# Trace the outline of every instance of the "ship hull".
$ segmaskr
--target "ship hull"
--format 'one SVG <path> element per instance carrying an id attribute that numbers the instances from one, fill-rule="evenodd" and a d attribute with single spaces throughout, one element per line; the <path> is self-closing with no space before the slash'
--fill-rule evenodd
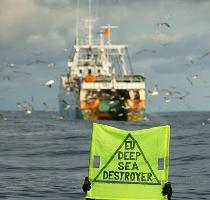
<path id="1" fill-rule="evenodd" d="M 115 90 L 114 92 L 111 90 L 92 90 L 70 91 L 68 92 L 61 88 L 60 90 L 61 92 L 59 98 L 59 110 L 62 117 L 69 119 L 73 119 L 94 120 L 92 121 L 99 120 L 104 120 L 127 121 L 132 121 L 136 122 L 141 121 L 144 115 L 145 107 L 145 100 L 139 99 L 141 98 L 136 99 L 132 99 L 128 98 L 129 96 L 129 91 L 125 90 Z M 139 91 L 144 92 L 144 89 Z M 68 103 L 70 106 L 67 105 L 67 101 Z"/>
<path id="2" fill-rule="evenodd" d="M 126 112 L 122 115 L 120 115 L 120 116 L 114 113 L 110 112 L 100 112 L 93 110 L 82 110 L 82 115 L 84 120 L 106 120 L 123 121 L 130 121 L 137 122 L 142 120 L 144 115 L 144 109 L 143 109 L 136 111 L 137 110 L 130 112 Z"/>
<path id="3" fill-rule="evenodd" d="M 137 122 L 142 120 L 144 116 L 145 109 L 143 108 L 139 110 L 132 110 L 124 112 L 123 116 L 112 112 L 106 111 L 108 112 L 103 112 L 96 110 L 83 109 L 81 110 L 80 108 L 70 109 L 66 110 L 64 106 L 62 105 L 60 105 L 59 111 L 61 116 L 65 118 L 66 119 L 74 120 L 76 119 L 89 120 L 93 121 L 100 120 L 105 120 L 124 121 L 130 121 Z"/>

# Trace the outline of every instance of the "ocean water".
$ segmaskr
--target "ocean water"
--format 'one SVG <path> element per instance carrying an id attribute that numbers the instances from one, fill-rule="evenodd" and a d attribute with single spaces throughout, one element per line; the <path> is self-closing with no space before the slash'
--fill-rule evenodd
<path id="1" fill-rule="evenodd" d="M 57 113 L 34 112 L 32 115 L 28 116 L 21 112 L 5 112 L 1 112 L 8 120 L 0 119 L 0 199 L 16 200 L 19 199 L 24 200 L 28 199 L 32 200 L 36 199 L 49 200 L 57 199 L 64 200 L 84 199 L 84 195 L 81 187 L 85 176 L 87 175 L 89 162 L 90 141 L 92 129 L 92 122 L 79 120 L 70 121 L 56 119 Z M 105 124 L 128 130 L 134 130 L 169 124 L 171 127 L 170 160 L 169 179 L 172 183 L 174 200 L 189 199 L 210 199 L 210 112 L 175 112 L 173 113 L 159 113 L 147 115 L 147 119 L 139 123 L 127 122 L 101 121 L 99 123 Z"/>

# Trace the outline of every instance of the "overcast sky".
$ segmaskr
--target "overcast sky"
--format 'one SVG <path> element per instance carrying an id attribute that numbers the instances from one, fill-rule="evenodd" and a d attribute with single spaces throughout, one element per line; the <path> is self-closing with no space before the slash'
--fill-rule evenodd
<path id="1" fill-rule="evenodd" d="M 156 83 L 160 90 L 159 95 L 149 97 L 150 101 L 147 102 L 146 112 L 153 112 L 175 111 L 190 110 L 210 110 L 210 75 L 210 55 L 203 56 L 210 51 L 210 0 L 102 0 L 92 0 L 93 5 L 92 10 L 93 15 L 98 15 L 98 26 L 106 24 L 118 25 L 120 27 L 112 32 L 112 42 L 120 44 L 128 44 L 134 70 L 135 74 L 144 74 L 146 78 L 146 91 L 151 90 Z M 51 107 L 58 109 L 58 89 L 59 83 L 58 79 L 59 75 L 65 71 L 67 59 L 70 51 L 66 52 L 62 49 L 70 48 L 75 39 L 76 11 L 76 0 L 0 0 L 0 110 L 17 110 L 17 102 L 29 99 L 34 96 L 34 107 L 37 111 L 43 109 L 42 103 L 45 102 Z M 80 31 L 82 31 L 83 18 L 88 15 L 88 0 L 80 0 Z M 180 92 L 174 94 L 170 102 L 165 102 L 164 97 L 165 92 L 164 88 Z M 50 68 L 45 64 L 36 64 L 26 65 L 36 60 L 36 59 L 55 63 L 54 67 Z M 44 86 L 44 82 L 50 79 L 55 79 L 55 83 L 51 89 Z M 162 22 L 168 23 L 170 27 L 156 25 Z M 14 68 L 5 67 L 7 64 L 15 64 Z M 137 53 L 144 49 L 148 49 L 153 50 Z M 178 98 L 187 94 L 186 98 Z"/>

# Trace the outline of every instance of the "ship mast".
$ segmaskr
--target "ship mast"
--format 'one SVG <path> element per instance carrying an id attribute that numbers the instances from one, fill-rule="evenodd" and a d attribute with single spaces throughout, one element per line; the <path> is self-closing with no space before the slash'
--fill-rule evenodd
<path id="1" fill-rule="evenodd" d="M 129 75 L 132 70 L 129 70 L 127 63 L 125 59 L 125 55 L 127 47 L 126 45 L 115 45 L 111 43 L 111 30 L 119 27 L 117 26 L 112 26 L 109 24 L 105 26 L 100 26 L 101 31 L 100 32 L 99 40 L 95 39 L 93 33 L 93 29 L 95 26 L 96 19 L 92 15 L 92 9 L 91 0 L 88 1 L 89 5 L 88 16 L 85 21 L 85 41 L 79 38 L 79 3 L 82 1 L 77 0 L 77 11 L 76 15 L 77 20 L 76 27 L 76 43 L 74 46 L 74 56 L 68 61 L 68 65 L 70 73 L 71 73 L 72 77 L 84 76 L 87 66 L 90 68 L 98 65 L 95 63 L 101 63 L 103 69 L 104 75 L 110 75 L 117 65 L 119 70 L 122 75 Z M 93 72 L 96 72 L 96 68 L 94 68 Z M 92 55 L 94 51 L 94 56 Z"/>
<path id="2" fill-rule="evenodd" d="M 88 45 L 91 46 L 92 44 L 92 24 L 95 20 L 92 19 L 91 8 L 91 0 L 89 0 L 89 16 L 87 20 L 86 21 L 88 24 Z"/>
<path id="3" fill-rule="evenodd" d="M 79 27 L 79 0 L 77 0 L 77 5 L 76 18 L 76 45 L 80 44 L 79 43 L 79 29 L 78 31 Z"/>

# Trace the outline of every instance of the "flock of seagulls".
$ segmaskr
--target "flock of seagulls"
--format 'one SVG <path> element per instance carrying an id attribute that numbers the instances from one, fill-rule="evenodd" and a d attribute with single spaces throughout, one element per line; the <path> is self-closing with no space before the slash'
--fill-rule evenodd
<path id="1" fill-rule="evenodd" d="M 31 100 L 26 100 L 19 102 L 17 102 L 17 107 L 27 115 L 31 115 L 33 113 L 34 109 L 33 104 L 34 99 L 35 98 L 31 97 Z M 46 112 L 50 112 L 54 111 L 54 108 L 52 108 L 45 102 L 43 102 L 43 108 L 44 106 L 43 111 Z"/>
<path id="2" fill-rule="evenodd" d="M 171 89 L 159 89 L 157 84 L 155 84 L 153 88 L 147 91 L 147 94 L 148 98 L 162 94 L 163 94 L 163 98 L 164 102 L 169 103 L 173 99 L 175 99 L 183 101 L 190 95 L 190 92 L 186 91 L 179 91 L 169 88 Z M 0 73 L 5 72 L 3 76 L 1 77 L 3 81 L 10 81 L 12 80 L 10 75 L 6 73 L 7 70 L 11 71 L 15 74 L 21 73 L 27 75 L 31 75 L 31 73 L 26 72 L 19 70 L 18 69 L 17 65 L 14 63 L 5 63 L 0 69 Z M 34 110 L 33 105 L 33 98 L 30 99 L 32 100 L 21 101 L 23 102 L 17 102 L 17 107 L 28 115 L 30 115 L 33 111 Z M 28 66 L 42 64 L 46 65 L 49 69 L 55 67 L 55 63 L 42 59 L 39 58 L 40 53 L 34 53 L 35 57 L 36 58 L 31 61 L 25 64 Z M 164 21 L 156 23 L 156 27 L 158 28 L 157 35 L 159 36 L 164 33 L 171 28 L 171 24 L 169 22 Z M 139 50 L 135 53 L 135 57 L 145 53 L 151 53 L 153 54 L 158 52 L 157 50 L 148 48 L 143 48 L 145 49 Z M 210 57 L 210 50 L 202 55 L 197 57 L 188 59 L 188 62 L 192 65 L 194 64 L 196 60 L 202 59 L 206 57 Z M 196 81 L 198 78 L 198 74 L 193 74 L 189 76 L 186 76 L 186 80 L 192 87 L 195 83 L 195 79 Z M 51 79 L 44 82 L 44 86 L 51 88 L 55 83 L 55 79 Z M 46 112 L 50 112 L 54 110 L 48 106 L 46 102 L 43 102 L 43 106 L 44 106 L 43 110 Z M 59 102 L 65 105 L 65 110 L 66 110 L 70 109 L 71 105 L 70 103 L 65 100 L 63 100 Z M 163 46 L 165 46 L 169 44 L 164 42 L 159 43 Z M 70 48 L 64 48 L 63 50 L 64 52 L 68 52 Z M 2 119 L 6 120 L 6 117 L 5 119 L 1 113 L 0 115 L 0 119 Z M 115 102 L 112 100 L 110 100 L 109 104 L 113 104 Z M 129 107 L 125 105 L 125 109 L 129 109 Z M 122 100 L 124 99 L 119 99 Z M 120 115 L 122 114 L 121 112 Z"/>
<path id="3" fill-rule="evenodd" d="M 172 99 L 179 100 L 181 101 L 188 107 L 185 101 L 186 98 L 190 96 L 191 93 L 183 89 L 179 91 L 170 88 L 168 89 L 158 89 L 158 85 L 156 83 L 153 88 L 148 90 L 146 93 L 147 96 L 149 101 L 151 102 L 151 97 L 159 95 L 163 95 L 163 99 L 165 103 L 168 103 L 172 101 Z M 163 21 L 156 23 L 156 27 L 157 29 L 155 33 L 157 37 L 157 38 L 168 34 L 171 27 L 172 27 L 168 20 L 167 21 Z M 210 57 L 210 51 L 207 51 L 206 53 L 196 56 L 188 58 L 186 58 L 188 62 L 188 66 L 190 66 L 194 65 L 197 61 L 206 57 Z M 186 85 L 187 83 L 191 86 L 194 86 L 196 83 L 196 81 L 199 77 L 200 76 L 196 73 L 186 76 Z M 147 53 L 152 53 L 150 54 L 158 53 L 158 49 L 144 48 L 139 50 L 134 54 L 135 57 Z M 169 43 L 166 41 L 161 41 L 160 39 L 159 43 L 161 46 L 166 47 Z"/>
<path id="4" fill-rule="evenodd" d="M 156 96 L 160 94 L 161 93 L 163 93 L 163 98 L 165 103 L 167 103 L 171 102 L 172 99 L 175 99 L 185 101 L 185 98 L 190 95 L 190 92 L 186 91 L 179 91 L 172 89 L 158 89 L 158 85 L 156 83 L 152 90 L 148 90 L 147 95 L 149 99 L 149 96 Z"/>
<path id="5" fill-rule="evenodd" d="M 32 113 L 34 109 L 32 104 L 33 104 L 34 99 L 32 96 L 30 100 L 23 101 L 21 102 L 17 102 L 17 107 L 21 110 L 25 112 L 25 114 L 29 115 L 32 114 Z"/>
<path id="6" fill-rule="evenodd" d="M 0 81 L 4 81 L 11 82 L 13 81 L 13 75 L 15 78 L 15 74 L 29 75 L 28 76 L 32 75 L 32 73 L 27 72 L 22 69 L 23 65 L 12 63 L 5 63 L 5 59 L 4 58 L 4 63 L 0 65 Z M 27 115 L 31 115 L 32 114 L 34 110 L 33 103 L 33 98 L 32 96 L 30 100 L 24 100 L 16 103 L 17 108 L 22 111 Z M 35 65 L 39 64 L 43 64 L 47 66 L 48 68 L 52 68 L 55 67 L 55 63 L 39 59 L 38 56 L 41 54 L 39 53 L 35 53 L 33 54 L 37 57 L 35 59 L 30 62 L 26 63 L 25 66 Z M 43 84 L 43 86 L 50 88 L 52 87 L 52 86 L 55 82 L 55 80 L 51 79 L 50 80 L 46 80 Z M 43 106 L 45 107 L 42 109 L 46 112 L 50 112 L 54 110 L 54 109 L 49 107 L 46 102 L 43 102 Z M 6 120 L 6 119 L 0 112 L 0 119 L 2 119 Z"/>

